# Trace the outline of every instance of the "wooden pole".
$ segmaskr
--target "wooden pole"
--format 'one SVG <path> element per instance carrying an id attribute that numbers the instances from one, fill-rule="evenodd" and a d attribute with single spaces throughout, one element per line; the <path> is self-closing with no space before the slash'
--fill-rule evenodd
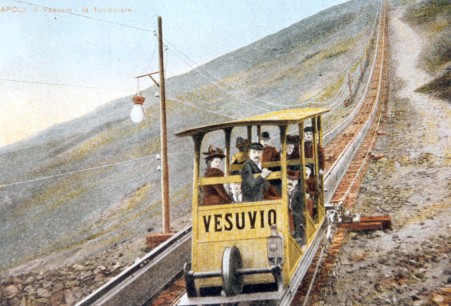
<path id="1" fill-rule="evenodd" d="M 160 119 L 161 127 L 160 125 L 161 147 L 161 158 L 162 170 L 161 175 L 162 185 L 162 205 L 163 227 L 163 234 L 170 234 L 170 218 L 169 195 L 169 177 L 167 153 L 167 140 L 166 117 L 165 85 L 164 65 L 163 52 L 162 18 L 158 15 L 158 32 L 159 54 L 159 61 L 160 83 Z"/>
<path id="2" fill-rule="evenodd" d="M 252 144 L 252 126 L 247 126 L 247 137 L 250 145 L 251 142 Z"/>
<path id="3" fill-rule="evenodd" d="M 226 156 L 225 169 L 225 175 L 228 176 L 230 175 L 230 158 L 231 152 L 230 148 L 231 142 L 231 137 L 232 129 L 230 128 L 226 128 L 228 129 L 224 129 L 225 137 L 225 152 Z"/>
<path id="4" fill-rule="evenodd" d="M 261 126 L 259 125 L 257 125 L 257 142 L 260 142 L 261 140 Z"/>

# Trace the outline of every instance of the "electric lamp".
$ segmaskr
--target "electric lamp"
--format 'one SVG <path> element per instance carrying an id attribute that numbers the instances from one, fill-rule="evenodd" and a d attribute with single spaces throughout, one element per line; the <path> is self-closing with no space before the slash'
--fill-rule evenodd
<path id="1" fill-rule="evenodd" d="M 139 95 L 135 95 L 132 99 L 134 104 L 131 110 L 130 115 L 131 120 L 135 123 L 139 123 L 143 121 L 144 117 L 144 113 L 143 104 L 145 100 L 145 98 L 143 96 Z"/>

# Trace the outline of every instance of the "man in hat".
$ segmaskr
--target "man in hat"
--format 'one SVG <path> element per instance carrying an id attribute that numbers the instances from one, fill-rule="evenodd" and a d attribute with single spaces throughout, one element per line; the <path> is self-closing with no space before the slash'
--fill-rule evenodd
<path id="1" fill-rule="evenodd" d="M 305 216 L 304 218 L 305 208 L 304 193 L 303 193 L 299 183 L 300 175 L 299 171 L 295 171 L 288 169 L 287 172 L 287 189 L 289 201 L 289 208 L 292 215 L 292 218 L 294 230 L 294 238 L 298 241 L 300 240 L 305 241 L 305 230 L 304 232 L 305 224 Z"/>
<path id="2" fill-rule="evenodd" d="M 280 161 L 280 155 L 276 148 L 270 145 L 270 142 L 271 138 L 269 132 L 265 131 L 261 134 L 260 142 L 263 146 L 264 147 L 262 155 L 262 163 L 267 162 Z M 277 193 L 281 193 L 281 180 L 273 180 L 272 179 L 271 184 L 275 188 Z M 280 171 L 280 167 L 269 167 L 269 170 L 274 171 Z"/>
<path id="3" fill-rule="evenodd" d="M 204 177 L 223 177 L 224 173 L 221 168 L 222 168 L 222 160 L 225 156 L 223 152 L 220 148 L 216 148 L 212 145 L 210 145 L 207 152 L 202 153 L 207 156 L 205 158 L 207 165 L 207 169 L 205 173 Z M 208 185 L 202 186 L 203 194 L 203 205 L 214 205 L 231 203 L 232 200 L 221 183 L 214 185 Z"/>
<path id="4" fill-rule="evenodd" d="M 266 188 L 270 185 L 265 179 L 270 175 L 271 171 L 265 168 L 261 168 L 263 149 L 263 145 L 259 143 L 251 143 L 249 147 L 249 159 L 244 163 L 241 171 L 242 185 L 243 202 L 260 201 L 264 200 L 264 192 Z M 260 173 L 260 176 L 254 177 L 255 173 Z"/>
<path id="5" fill-rule="evenodd" d="M 313 130 L 312 126 L 308 126 L 304 128 L 304 147 L 305 157 L 308 158 L 313 158 Z M 319 165 L 319 174 L 322 175 L 324 170 L 325 165 L 324 150 L 321 146 L 317 145 L 318 155 L 319 161 L 318 159 Z"/>
<path id="6" fill-rule="evenodd" d="M 299 162 L 297 163 L 300 163 L 299 142 L 299 136 L 297 135 L 287 135 L 287 160 L 295 160 Z M 288 169 L 295 170 L 300 170 L 300 164 L 296 164 L 298 165 L 290 165 L 289 164 Z"/>
<path id="7" fill-rule="evenodd" d="M 260 142 L 263 145 L 262 162 L 280 161 L 280 156 L 275 147 L 269 145 L 270 143 L 271 138 L 269 132 L 264 131 L 261 135 Z"/>
<path id="8" fill-rule="evenodd" d="M 235 146 L 240 151 L 233 155 L 231 163 L 234 164 L 243 164 L 249 157 L 249 140 L 245 139 L 241 137 L 237 137 Z"/>

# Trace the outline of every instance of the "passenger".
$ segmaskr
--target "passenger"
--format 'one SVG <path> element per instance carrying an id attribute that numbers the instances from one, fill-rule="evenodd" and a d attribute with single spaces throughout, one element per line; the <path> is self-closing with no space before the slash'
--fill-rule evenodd
<path id="1" fill-rule="evenodd" d="M 315 178 L 313 174 L 313 170 L 312 166 L 308 165 L 305 166 L 306 175 L 307 179 L 306 180 L 307 192 L 310 199 L 310 201 L 308 204 L 308 210 L 312 219 L 316 214 L 316 208 L 317 198 L 319 194 L 319 190 L 315 181 Z"/>
<path id="2" fill-rule="evenodd" d="M 304 198 L 305 198 L 299 183 L 300 175 L 299 171 L 288 170 L 287 181 L 287 187 L 289 202 L 289 208 L 292 215 L 292 219 L 294 230 L 294 238 L 298 241 L 305 241 L 305 219 L 304 215 L 305 211 L 305 203 Z"/>
<path id="3" fill-rule="evenodd" d="M 299 136 L 295 135 L 287 135 L 287 160 L 296 160 L 300 162 L 299 143 Z M 289 165 L 288 168 L 295 171 L 299 171 L 300 169 L 300 165 Z"/>
<path id="4" fill-rule="evenodd" d="M 221 168 L 222 168 L 222 160 L 225 156 L 223 152 L 220 148 L 216 148 L 212 145 L 210 145 L 207 152 L 202 153 L 206 155 L 205 159 L 208 167 L 205 173 L 204 177 L 223 177 L 224 173 Z M 202 186 L 203 190 L 203 205 L 210 205 L 225 204 L 233 202 L 222 184 L 217 184 L 215 185 L 208 185 Z"/>
<path id="5" fill-rule="evenodd" d="M 270 142 L 271 138 L 269 132 L 264 131 L 261 135 L 260 142 L 263 146 L 262 163 L 269 162 L 280 161 L 280 155 L 276 148 L 270 145 Z M 277 191 L 278 194 L 282 193 L 281 192 L 281 180 L 272 180 L 270 185 L 273 185 Z M 269 167 L 268 169 L 272 171 L 280 171 L 280 167 Z"/>
<path id="6" fill-rule="evenodd" d="M 299 146 L 299 136 L 295 135 L 287 135 L 287 159 L 289 160 L 300 159 Z"/>
<path id="7" fill-rule="evenodd" d="M 313 158 L 313 130 L 312 126 L 308 126 L 304 128 L 304 153 L 306 158 Z M 323 175 L 325 164 L 325 158 L 324 149 L 320 146 L 318 144 L 317 149 L 318 151 L 319 175 Z"/>
<path id="8" fill-rule="evenodd" d="M 259 143 L 252 143 L 249 147 L 249 159 L 245 162 L 241 171 L 243 202 L 260 201 L 273 197 L 279 197 L 272 187 L 266 179 L 270 174 L 272 172 L 266 168 L 261 168 L 263 148 L 263 145 Z M 255 173 L 260 173 L 260 176 L 254 177 Z"/>
<path id="9" fill-rule="evenodd" d="M 237 137 L 236 142 L 236 148 L 240 151 L 233 155 L 231 163 L 234 164 L 243 164 L 245 161 L 249 159 L 249 140 L 245 139 L 241 137 Z"/>
<path id="10" fill-rule="evenodd" d="M 263 146 L 262 162 L 280 161 L 280 155 L 275 147 L 269 145 L 270 143 L 271 138 L 269 132 L 262 132 L 260 142 Z"/>
<path id="11" fill-rule="evenodd" d="M 243 202 L 243 197 L 241 189 L 241 183 L 233 183 L 230 185 L 231 195 L 232 200 L 233 198 L 233 203 L 239 203 Z"/>

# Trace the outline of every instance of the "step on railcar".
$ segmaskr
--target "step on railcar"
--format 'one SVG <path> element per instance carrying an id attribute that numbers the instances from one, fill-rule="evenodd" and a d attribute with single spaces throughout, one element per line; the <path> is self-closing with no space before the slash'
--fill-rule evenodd
<path id="1" fill-rule="evenodd" d="M 321 108 L 304 108 L 277 111 L 233 121 L 190 129 L 176 135 L 181 136 L 191 136 L 194 142 L 193 190 L 192 207 L 192 262 L 186 263 L 184 273 L 187 292 L 182 298 L 178 305 L 220 304 L 259 301 L 272 301 L 277 304 L 290 287 L 292 279 L 304 273 L 306 263 L 313 258 L 314 248 L 318 247 L 318 237 L 325 219 L 323 180 L 319 167 L 319 149 L 322 144 L 322 131 L 321 116 L 330 110 Z M 257 202 L 233 202 L 214 205 L 203 205 L 203 193 L 207 186 L 223 186 L 226 191 L 232 183 L 242 183 L 240 171 L 243 164 L 232 164 L 231 159 L 235 149 L 232 142 L 238 137 L 256 142 L 260 140 L 263 130 L 272 135 L 272 145 L 278 148 L 281 160 L 263 163 L 261 167 L 272 169 L 271 174 L 265 179 L 276 188 L 279 196 L 272 196 Z M 299 184 L 306 203 L 302 212 L 304 219 L 302 226 L 303 231 L 301 240 L 294 232 L 294 220 L 287 188 L 287 174 L 297 170 L 300 175 Z M 224 148 L 224 176 L 204 177 L 202 154 L 211 144 Z M 316 186 L 316 194 L 309 199 L 309 193 L 305 171 L 307 166 L 314 170 L 312 177 Z M 313 131 L 312 151 L 306 157 L 304 130 L 309 125 Z M 299 153 L 295 159 L 286 156 L 289 136 L 297 138 L 296 149 Z"/>

